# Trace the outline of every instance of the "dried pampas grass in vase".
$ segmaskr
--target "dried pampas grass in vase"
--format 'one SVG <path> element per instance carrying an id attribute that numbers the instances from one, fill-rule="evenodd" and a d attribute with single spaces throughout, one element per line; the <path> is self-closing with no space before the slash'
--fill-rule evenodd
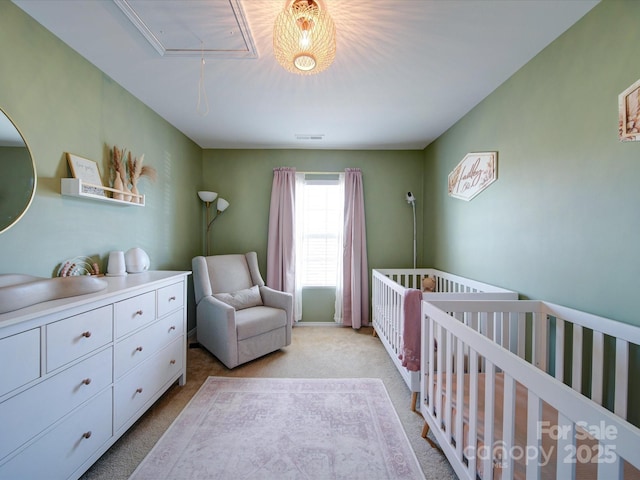
<path id="1" fill-rule="evenodd" d="M 150 180 L 155 181 L 157 177 L 157 171 L 152 167 L 147 165 L 143 165 L 144 158 L 144 154 L 139 157 L 141 158 L 132 158 L 130 151 L 129 154 L 127 164 L 128 164 L 129 180 L 132 186 L 131 191 L 134 195 L 140 195 L 137 186 L 138 182 L 141 177 L 148 177 Z M 142 203 L 142 198 L 133 195 L 131 202 Z"/>
<path id="2" fill-rule="evenodd" d="M 113 184 L 113 188 L 120 192 L 113 192 L 112 198 L 118 200 L 124 200 L 124 196 L 123 193 L 118 193 L 124 191 L 124 187 L 126 176 L 126 166 L 124 161 L 125 149 L 120 150 L 115 145 L 112 150 L 111 161 L 111 166 L 114 177 Z"/>

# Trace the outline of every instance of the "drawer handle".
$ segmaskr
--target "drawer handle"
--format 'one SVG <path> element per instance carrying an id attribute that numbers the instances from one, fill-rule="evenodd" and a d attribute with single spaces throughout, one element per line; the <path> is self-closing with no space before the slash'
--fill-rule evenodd
<path id="1" fill-rule="evenodd" d="M 177 360 L 173 359 L 171 361 L 170 359 L 170 364 L 173 365 L 177 362 L 175 361 Z"/>
<path id="2" fill-rule="evenodd" d="M 143 392 L 143 388 L 139 387 L 136 389 L 136 393 L 141 393 Z"/>
<path id="3" fill-rule="evenodd" d="M 170 296 L 168 300 L 171 301 L 175 301 L 176 299 L 176 297 L 174 296 Z"/>
<path id="4" fill-rule="evenodd" d="M 143 347 L 141 346 L 139 346 L 134 350 L 139 352 L 143 351 Z"/>
<path id="5" fill-rule="evenodd" d="M 81 336 L 87 338 L 91 337 L 91 333 L 90 331 L 86 331 L 84 332 L 83 332 Z"/>
<path id="6" fill-rule="evenodd" d="M 89 385 L 91 382 L 92 381 L 91 378 L 85 378 L 81 383 L 85 385 Z"/>
<path id="7" fill-rule="evenodd" d="M 169 329 L 169 331 L 177 330 L 176 329 L 176 327 L 175 326 L 171 326 Z"/>
<path id="8" fill-rule="evenodd" d="M 91 437 L 92 433 L 91 431 L 86 431 L 88 432 L 83 433 L 82 438 L 89 439 Z"/>
<path id="9" fill-rule="evenodd" d="M 143 314 L 143 310 L 137 310 L 134 315 L 134 316 L 138 315 L 142 316 Z"/>

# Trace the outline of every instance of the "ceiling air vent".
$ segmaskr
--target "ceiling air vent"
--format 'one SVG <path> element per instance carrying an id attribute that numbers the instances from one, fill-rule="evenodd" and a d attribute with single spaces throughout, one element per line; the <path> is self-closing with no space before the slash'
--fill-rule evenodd
<path id="1" fill-rule="evenodd" d="M 323 140 L 324 138 L 324 134 L 295 134 L 295 138 L 298 140 Z"/>

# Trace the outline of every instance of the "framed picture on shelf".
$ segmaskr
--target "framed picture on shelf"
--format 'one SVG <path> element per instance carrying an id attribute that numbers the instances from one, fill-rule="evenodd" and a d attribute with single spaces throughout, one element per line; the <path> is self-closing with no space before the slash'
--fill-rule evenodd
<path id="1" fill-rule="evenodd" d="M 622 141 L 640 141 L 640 79 L 620 94 L 618 99 L 619 107 L 619 139 Z"/>
<path id="2" fill-rule="evenodd" d="M 105 190 L 98 187 L 103 185 L 100 175 L 97 162 L 66 152 L 66 155 L 71 172 L 74 178 L 81 179 L 83 183 L 89 184 L 91 185 L 82 185 L 83 192 L 97 195 L 106 196 Z"/>

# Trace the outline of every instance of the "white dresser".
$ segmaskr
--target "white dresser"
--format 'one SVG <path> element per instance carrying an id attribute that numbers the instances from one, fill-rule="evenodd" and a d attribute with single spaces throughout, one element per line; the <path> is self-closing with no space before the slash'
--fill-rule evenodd
<path id="1" fill-rule="evenodd" d="M 187 277 L 191 272 L 151 271 L 122 277 L 105 277 L 109 286 L 100 292 L 46 302 L 0 315 L 0 479 L 77 479 L 176 381 L 182 386 L 186 380 L 186 329 Z"/>

